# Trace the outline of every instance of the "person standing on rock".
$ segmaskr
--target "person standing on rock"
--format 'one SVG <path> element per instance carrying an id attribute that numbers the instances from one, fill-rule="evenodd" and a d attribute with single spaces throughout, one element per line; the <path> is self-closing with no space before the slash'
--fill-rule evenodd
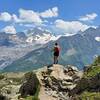
<path id="1" fill-rule="evenodd" d="M 56 44 L 55 42 L 55 45 L 53 50 L 54 54 L 53 52 L 54 58 L 54 64 L 58 64 L 58 60 L 60 51 L 60 47 L 57 42 Z"/>

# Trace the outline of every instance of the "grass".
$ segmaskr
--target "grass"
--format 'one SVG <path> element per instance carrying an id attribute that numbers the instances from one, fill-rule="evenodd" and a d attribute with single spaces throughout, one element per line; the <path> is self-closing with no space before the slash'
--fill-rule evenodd
<path id="1" fill-rule="evenodd" d="M 32 100 L 33 96 L 28 96 L 30 97 L 26 97 L 25 100 Z"/>
<path id="2" fill-rule="evenodd" d="M 88 77 L 92 77 L 98 74 L 99 72 L 100 74 L 100 66 L 94 66 L 96 67 L 91 67 L 91 69 L 87 72 L 84 73 L 84 77 L 87 78 Z"/>
<path id="3" fill-rule="evenodd" d="M 4 79 L 6 77 L 4 75 L 0 74 L 0 80 Z"/>
<path id="4" fill-rule="evenodd" d="M 89 71 L 84 73 L 84 77 L 92 77 L 98 74 L 99 72 L 100 74 L 100 56 L 98 56 L 94 61 L 92 65 L 91 63 L 91 69 L 90 67 Z"/>
<path id="5" fill-rule="evenodd" d="M 40 85 L 39 84 L 36 92 L 34 96 L 29 96 L 24 99 L 26 100 L 39 100 L 38 96 L 39 94 L 40 89 Z"/>
<path id="6" fill-rule="evenodd" d="M 16 84 L 17 82 L 17 86 L 18 85 L 22 83 L 22 78 L 8 78 L 8 79 L 13 81 L 13 85 L 15 83 Z"/>
<path id="7" fill-rule="evenodd" d="M 38 96 L 39 94 L 40 88 L 40 84 L 39 84 L 35 95 L 34 96 L 32 100 L 39 100 Z"/>
<path id="8" fill-rule="evenodd" d="M 88 79 L 89 78 L 95 77 L 99 72 L 100 74 L 100 56 L 96 58 L 93 64 L 89 65 L 92 66 L 88 69 L 90 70 L 87 70 L 85 73 L 84 71 L 84 76 L 83 77 Z M 84 92 L 77 96 L 76 94 L 76 100 L 100 100 L 100 92 L 87 92 L 87 90 L 84 91 Z M 87 83 L 82 83 L 85 84 Z"/>
<path id="9" fill-rule="evenodd" d="M 80 96 L 79 95 L 77 100 L 100 100 L 100 92 L 96 93 L 98 92 L 85 92 L 87 91 L 83 92 Z"/>

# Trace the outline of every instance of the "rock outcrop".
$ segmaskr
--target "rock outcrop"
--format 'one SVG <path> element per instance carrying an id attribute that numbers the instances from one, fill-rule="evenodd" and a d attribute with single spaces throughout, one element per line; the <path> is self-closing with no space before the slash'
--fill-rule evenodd
<path id="1" fill-rule="evenodd" d="M 70 90 L 71 90 L 76 87 L 77 82 L 81 79 L 82 75 L 82 72 L 78 71 L 78 69 L 76 67 L 72 66 L 69 65 L 65 67 L 61 65 L 52 65 L 51 67 L 47 68 L 48 67 L 42 68 L 43 69 L 37 71 L 36 73 L 40 83 L 43 89 L 44 86 L 44 90 L 45 94 L 54 98 L 54 100 L 70 100 L 70 98 L 68 94 L 69 94 Z M 44 100 L 41 98 L 40 96 L 40 100 Z"/>
<path id="2" fill-rule="evenodd" d="M 31 72 L 29 72 L 25 74 L 25 76 L 26 82 L 24 83 L 23 84 L 20 88 L 19 92 L 21 93 L 21 97 L 26 97 L 28 95 L 32 96 L 35 95 L 37 89 L 39 84 L 39 82 L 35 73 Z"/>
<path id="3" fill-rule="evenodd" d="M 73 99 L 78 100 L 81 98 L 85 98 L 91 100 L 90 98 L 93 98 L 93 100 L 100 100 L 100 56 L 98 56 L 95 60 L 93 64 L 89 65 L 86 67 L 85 68 L 83 76 L 79 82 L 78 81 L 77 86 L 70 91 L 70 95 L 76 98 Z"/>
<path id="4" fill-rule="evenodd" d="M 84 72 L 80 71 L 75 67 L 70 65 L 64 66 L 56 64 L 47 66 L 44 67 L 34 71 L 25 73 L 26 72 L 10 73 L 4 73 L 0 74 L 0 100 L 18 100 L 18 98 L 20 98 L 19 100 L 24 100 L 24 96 L 25 98 L 29 97 L 27 100 L 38 100 L 38 98 L 41 100 L 81 100 L 84 96 L 87 100 L 87 97 L 89 92 L 89 96 L 92 96 L 90 94 L 92 93 L 93 98 L 97 98 L 92 100 L 98 100 L 100 99 L 100 96 L 97 94 L 100 94 L 100 57 L 98 57 L 93 64 L 90 65 L 86 68 L 85 68 Z M 90 100 L 91 97 L 88 97 L 89 100 Z M 22 97 L 23 99 L 21 99 Z M 34 98 L 36 99 L 32 99 Z M 98 97 L 99 99 L 97 99 Z"/>
<path id="5" fill-rule="evenodd" d="M 0 95 L 0 100 L 8 100 L 6 97 L 1 94 Z"/>
<path id="6" fill-rule="evenodd" d="M 39 97 L 40 100 L 71 100 L 69 94 L 69 93 L 72 89 L 76 87 L 77 84 L 82 77 L 82 72 L 77 69 L 76 67 L 69 65 L 65 66 L 54 64 L 55 65 L 46 66 L 40 69 L 32 71 L 33 72 L 21 73 L 22 72 L 16 73 L 5 73 L 1 75 L 0 82 L 0 90 L 2 95 L 1 98 L 8 98 L 8 100 L 18 100 L 18 98 L 24 98 L 28 96 L 32 96 L 35 95 L 37 90 L 38 86 L 40 86 Z"/>
<path id="7" fill-rule="evenodd" d="M 0 81 L 0 90 L 1 98 L 5 98 L 4 99 L 5 100 L 18 100 L 18 96 L 21 95 L 19 93 L 19 89 L 22 83 L 23 83 L 23 79 L 24 73 L 21 72 L 19 73 L 20 72 L 16 73 L 10 72 L 12 73 L 6 73 L 0 74 L 0 78 L 1 76 Z M 0 99 L 1 100 L 3 100 L 1 99 Z"/>

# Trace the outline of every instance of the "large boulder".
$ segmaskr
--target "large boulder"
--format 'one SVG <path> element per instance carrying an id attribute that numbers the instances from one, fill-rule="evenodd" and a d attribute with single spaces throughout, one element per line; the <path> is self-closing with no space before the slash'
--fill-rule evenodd
<path id="1" fill-rule="evenodd" d="M 21 97 L 26 97 L 28 95 L 34 95 L 35 94 L 38 87 L 39 83 L 38 79 L 35 73 L 31 72 L 29 72 L 25 74 L 25 76 L 26 82 L 24 83 L 23 84 L 20 88 L 20 91 L 19 92 L 21 93 Z"/>
<path id="2" fill-rule="evenodd" d="M 6 97 L 1 94 L 0 95 L 0 100 L 8 100 Z"/>
<path id="3" fill-rule="evenodd" d="M 55 64 L 53 65 L 52 65 L 48 67 L 49 66 L 42 68 L 43 69 L 37 71 L 36 73 L 42 87 L 43 86 L 45 89 L 45 93 L 52 97 L 56 98 L 56 100 L 58 99 L 59 100 L 59 99 L 64 100 L 71 100 L 67 98 L 70 96 L 68 96 L 68 92 L 71 92 L 69 91 L 76 87 L 77 81 L 79 81 L 81 79 L 82 75 L 82 73 L 75 67 L 70 65 L 66 66 L 58 65 L 59 64 Z"/>

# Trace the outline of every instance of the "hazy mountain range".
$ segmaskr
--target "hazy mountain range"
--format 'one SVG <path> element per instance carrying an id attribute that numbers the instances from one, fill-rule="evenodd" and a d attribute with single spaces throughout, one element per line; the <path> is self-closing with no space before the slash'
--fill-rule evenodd
<path id="1" fill-rule="evenodd" d="M 0 69 L 4 71 L 24 71 L 38 68 L 38 67 L 46 65 L 54 63 L 53 62 L 53 58 L 51 50 L 56 40 L 58 42 L 61 48 L 61 55 L 59 59 L 59 63 L 64 65 L 68 64 L 75 65 L 79 68 L 82 69 L 84 66 L 85 65 L 92 63 L 92 62 L 95 57 L 95 56 L 100 55 L 100 27 L 99 27 L 95 29 L 94 28 L 90 28 L 81 33 L 81 31 L 76 34 L 54 36 L 50 31 L 42 29 L 43 28 L 36 28 L 28 30 L 25 32 L 21 32 L 14 34 L 7 33 L 1 32 L 0 35 Z"/>

